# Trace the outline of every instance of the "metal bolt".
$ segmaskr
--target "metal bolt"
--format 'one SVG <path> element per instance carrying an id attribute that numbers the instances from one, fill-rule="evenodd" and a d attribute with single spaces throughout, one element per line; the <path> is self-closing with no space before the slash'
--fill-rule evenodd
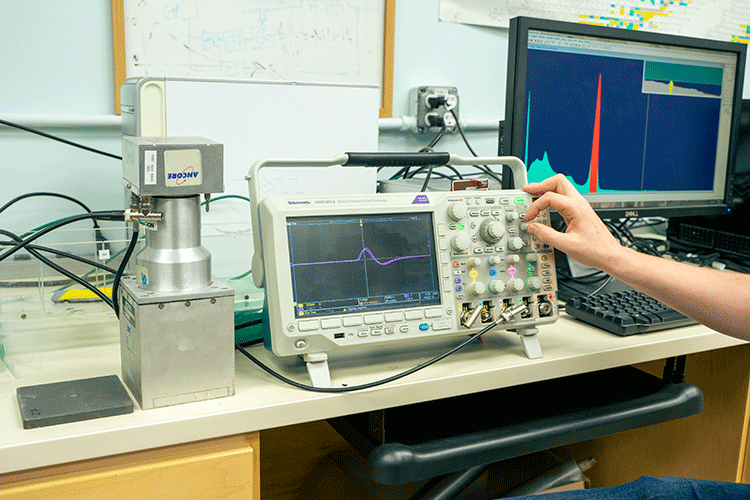
<path id="1" fill-rule="evenodd" d="M 190 301 L 186 301 L 185 304 L 186 307 L 190 307 L 191 304 Z"/>
<path id="2" fill-rule="evenodd" d="M 161 304 L 158 304 L 158 308 L 160 309 L 164 309 L 165 305 L 163 303 L 159 303 Z"/>
<path id="3" fill-rule="evenodd" d="M 211 304 L 215 304 L 216 303 L 216 299 L 215 298 L 211 298 L 210 301 Z"/>
<path id="4" fill-rule="evenodd" d="M 297 349 L 301 349 L 305 348 L 307 344 L 305 340 L 301 339 L 300 339 L 295 342 L 295 346 Z"/>

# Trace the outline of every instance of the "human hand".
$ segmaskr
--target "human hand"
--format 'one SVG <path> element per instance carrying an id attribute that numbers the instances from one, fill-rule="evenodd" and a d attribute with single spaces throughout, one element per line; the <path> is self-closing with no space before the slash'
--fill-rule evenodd
<path id="1" fill-rule="evenodd" d="M 613 236 L 585 199 L 564 175 L 558 174 L 539 183 L 531 183 L 524 186 L 523 190 L 533 195 L 542 195 L 531 204 L 526 214 L 525 221 L 532 221 L 540 211 L 550 207 L 558 211 L 568 225 L 564 234 L 543 224 L 535 223 L 529 224 L 527 231 L 541 241 L 562 251 L 582 264 L 604 270 L 611 261 L 616 252 L 624 248 Z"/>

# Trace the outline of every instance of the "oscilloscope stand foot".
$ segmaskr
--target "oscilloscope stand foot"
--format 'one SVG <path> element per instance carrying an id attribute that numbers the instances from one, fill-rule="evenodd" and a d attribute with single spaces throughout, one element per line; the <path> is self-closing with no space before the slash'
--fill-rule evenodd
<path id="1" fill-rule="evenodd" d="M 328 357 L 326 353 L 309 353 L 302 356 L 306 364 L 307 370 L 313 386 L 319 388 L 331 388 L 331 380 L 328 362 Z"/>
<path id="2" fill-rule="evenodd" d="M 515 331 L 520 337 L 526 354 L 529 359 L 535 359 L 543 357 L 541 346 L 537 335 L 538 329 L 534 327 L 527 328 L 520 328 Z"/>

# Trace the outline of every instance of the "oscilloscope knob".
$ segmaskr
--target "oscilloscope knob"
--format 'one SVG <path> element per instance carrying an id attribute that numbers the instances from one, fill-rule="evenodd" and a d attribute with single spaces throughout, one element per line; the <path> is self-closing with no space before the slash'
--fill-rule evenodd
<path id="1" fill-rule="evenodd" d="M 480 226 L 480 235 L 482 239 L 488 243 L 495 243 L 499 241 L 505 233 L 505 227 L 501 222 L 495 219 L 485 219 Z"/>
<path id="2" fill-rule="evenodd" d="M 492 280 L 489 285 L 489 289 L 491 293 L 496 294 L 500 293 L 504 291 L 505 285 L 502 281 L 498 280 Z"/>
<path id="3" fill-rule="evenodd" d="M 476 281 L 469 284 L 469 291 L 473 296 L 477 296 L 481 295 L 485 293 L 487 289 L 487 285 L 483 282 L 479 281 Z"/>
<path id="4" fill-rule="evenodd" d="M 456 202 L 449 205 L 447 209 L 448 215 L 453 221 L 458 221 L 464 218 L 467 214 L 467 208 L 465 204 Z"/>
<path id="5" fill-rule="evenodd" d="M 464 252 L 470 248 L 471 241 L 468 235 L 462 234 L 457 234 L 451 238 L 450 242 L 453 249 L 458 252 Z"/>
<path id="6" fill-rule="evenodd" d="M 519 250 L 523 247 L 524 243 L 522 239 L 519 237 L 513 237 L 508 240 L 508 245 L 509 249 L 514 250 Z"/>
<path id="7" fill-rule="evenodd" d="M 538 277 L 530 277 L 527 281 L 527 285 L 529 289 L 533 291 L 541 289 L 542 285 L 542 280 Z"/>
<path id="8" fill-rule="evenodd" d="M 508 290 L 512 292 L 519 292 L 525 289 L 525 284 L 523 280 L 519 278 L 511 278 L 507 283 Z"/>

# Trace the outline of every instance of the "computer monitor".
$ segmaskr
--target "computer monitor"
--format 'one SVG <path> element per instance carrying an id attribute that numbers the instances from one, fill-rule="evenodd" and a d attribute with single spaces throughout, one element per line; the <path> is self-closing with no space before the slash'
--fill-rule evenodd
<path id="1" fill-rule="evenodd" d="M 582 24 L 521 17 L 510 20 L 506 116 L 501 132 L 500 151 L 524 159 L 530 183 L 560 172 L 568 177 L 602 217 L 697 215 L 725 213 L 730 210 L 736 132 L 739 121 L 746 53 L 744 44 L 708 40 Z"/>

